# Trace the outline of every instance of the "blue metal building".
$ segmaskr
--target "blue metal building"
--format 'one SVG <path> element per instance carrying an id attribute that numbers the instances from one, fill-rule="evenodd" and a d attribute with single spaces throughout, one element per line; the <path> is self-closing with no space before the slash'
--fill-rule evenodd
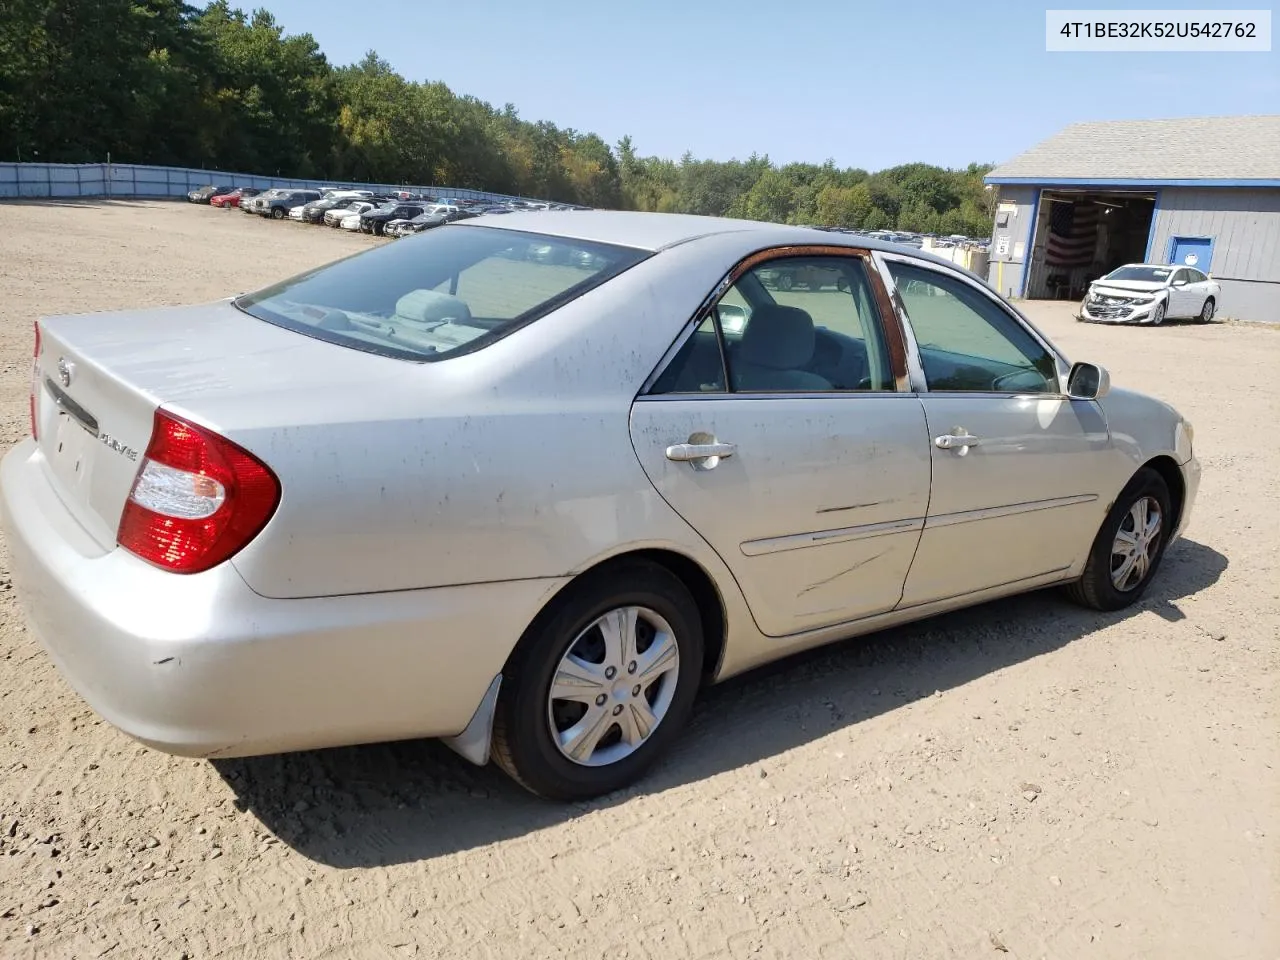
<path id="1" fill-rule="evenodd" d="M 1006 295 L 1034 299 L 1078 299 L 1091 280 L 1125 262 L 1185 263 L 1210 274 L 1223 285 L 1220 316 L 1280 323 L 1280 115 L 1163 120 L 1076 123 L 993 170 L 986 178 L 987 188 L 997 192 L 996 218 L 989 264 L 989 281 Z"/>

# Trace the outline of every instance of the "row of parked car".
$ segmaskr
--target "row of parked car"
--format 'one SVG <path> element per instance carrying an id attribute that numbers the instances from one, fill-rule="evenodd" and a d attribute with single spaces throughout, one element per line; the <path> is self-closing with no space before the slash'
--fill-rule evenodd
<path id="1" fill-rule="evenodd" d="M 405 191 L 382 195 L 369 190 L 336 188 L 330 190 L 279 188 L 262 191 L 252 188 L 218 185 L 208 185 L 187 194 L 191 202 L 226 208 L 237 207 L 244 213 L 280 220 L 285 219 L 394 238 L 421 232 L 442 224 L 483 214 L 504 214 L 519 210 L 563 210 L 584 208 L 566 204 L 518 200 L 501 202 L 443 197 L 429 197 Z"/>

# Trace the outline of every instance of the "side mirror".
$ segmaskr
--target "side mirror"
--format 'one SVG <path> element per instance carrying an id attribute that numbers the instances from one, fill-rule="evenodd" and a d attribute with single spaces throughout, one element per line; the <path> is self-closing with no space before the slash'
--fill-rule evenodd
<path id="1" fill-rule="evenodd" d="M 722 330 L 726 333 L 740 334 L 744 329 L 748 319 L 747 311 L 738 305 L 721 303 L 717 306 Z"/>
<path id="2" fill-rule="evenodd" d="M 1075 400 L 1095 400 L 1106 396 L 1110 389 L 1110 379 L 1108 371 L 1102 366 L 1085 362 L 1077 362 L 1072 365 L 1068 378 L 1068 398 Z"/>
<path id="3" fill-rule="evenodd" d="M 1181 287 L 1186 285 L 1188 281 L 1181 279 L 1173 281 L 1172 286 L 1177 287 Z"/>

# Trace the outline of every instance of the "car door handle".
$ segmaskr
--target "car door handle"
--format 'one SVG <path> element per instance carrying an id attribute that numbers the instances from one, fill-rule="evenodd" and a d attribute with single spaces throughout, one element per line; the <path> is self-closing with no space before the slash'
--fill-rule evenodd
<path id="1" fill-rule="evenodd" d="M 968 447 L 980 445 L 979 438 L 966 434 L 947 434 L 935 437 L 934 444 L 941 449 L 958 449 L 963 453 Z"/>
<path id="2" fill-rule="evenodd" d="M 733 456 L 736 451 L 736 445 L 729 443 L 711 442 L 709 443 L 682 443 L 668 446 L 665 451 L 666 458 L 673 461 L 682 462 L 690 462 L 706 460 L 713 458 L 727 458 Z"/>

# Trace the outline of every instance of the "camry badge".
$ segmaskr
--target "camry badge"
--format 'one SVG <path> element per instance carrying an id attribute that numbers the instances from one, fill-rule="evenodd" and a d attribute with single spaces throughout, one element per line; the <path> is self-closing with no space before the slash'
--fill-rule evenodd
<path id="1" fill-rule="evenodd" d="M 64 358 L 59 358 L 57 365 L 58 374 L 63 387 L 69 387 L 73 379 L 75 371 L 75 366 L 73 362 L 68 361 Z"/>

